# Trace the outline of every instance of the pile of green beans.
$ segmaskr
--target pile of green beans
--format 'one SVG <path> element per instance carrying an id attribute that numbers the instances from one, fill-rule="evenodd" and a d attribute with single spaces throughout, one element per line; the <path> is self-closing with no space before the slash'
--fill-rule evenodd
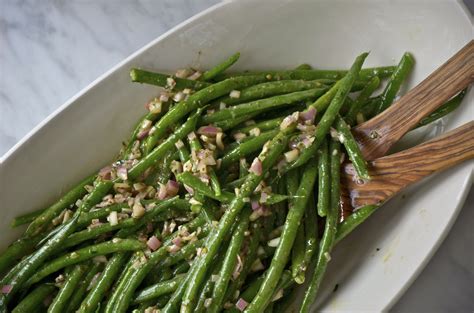
<path id="1" fill-rule="evenodd" d="M 174 76 L 137 68 L 130 71 L 131 81 L 165 88 L 147 104 L 148 111 L 140 120 L 115 161 L 84 179 L 50 206 L 19 216 L 11 222 L 12 227 L 27 226 L 23 235 L 0 254 L 0 313 L 41 311 L 56 312 L 194 312 L 280 312 L 295 297 L 296 291 L 307 283 L 303 302 L 294 306 L 301 312 L 308 312 L 316 296 L 335 245 L 377 210 L 377 206 L 362 207 L 343 219 L 340 207 L 340 161 L 352 162 L 359 178 L 370 181 L 369 168 L 351 132 L 352 127 L 385 110 L 394 100 L 415 64 L 412 55 L 406 52 L 397 66 L 362 68 L 367 52 L 358 56 L 349 70 L 318 70 L 305 63 L 292 70 L 226 73 L 227 69 L 239 60 L 239 52 L 204 72 L 189 69 L 178 70 Z M 445 116 L 460 105 L 464 91 L 422 121 L 419 127 Z M 379 96 L 376 92 L 384 79 L 387 83 Z"/>

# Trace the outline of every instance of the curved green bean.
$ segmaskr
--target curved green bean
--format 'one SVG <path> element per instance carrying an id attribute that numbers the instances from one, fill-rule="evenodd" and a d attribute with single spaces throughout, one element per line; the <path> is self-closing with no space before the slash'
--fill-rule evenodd
<path id="1" fill-rule="evenodd" d="M 391 74 L 390 79 L 381 96 L 381 102 L 380 100 L 376 113 L 380 113 L 390 106 L 395 98 L 402 84 L 406 79 L 410 73 L 414 65 L 415 61 L 413 57 L 410 53 L 406 52 L 402 57 L 395 71 Z"/>
<path id="2" fill-rule="evenodd" d="M 347 217 L 344 220 L 338 227 L 335 239 L 334 244 L 336 244 L 348 235 L 354 229 L 368 218 L 379 206 L 373 205 L 368 205 L 357 209 L 351 214 Z"/>
<path id="3" fill-rule="evenodd" d="M 462 101 L 466 93 L 466 90 L 464 90 L 450 100 L 445 103 L 436 110 L 426 117 L 421 120 L 416 127 L 416 128 L 424 126 L 430 123 L 443 117 L 458 108 Z"/>
<path id="4" fill-rule="evenodd" d="M 200 80 L 204 81 L 208 81 L 212 79 L 216 76 L 222 73 L 227 69 L 237 62 L 240 57 L 240 53 L 238 52 L 228 58 L 228 59 L 207 71 L 203 73 L 201 77 L 200 76 Z"/>
<path id="5" fill-rule="evenodd" d="M 360 148 L 352 134 L 350 128 L 344 120 L 338 115 L 335 122 L 336 128 L 339 134 L 339 140 L 343 143 L 346 150 L 348 154 L 349 158 L 353 164 L 358 176 L 362 179 L 366 180 L 370 180 L 369 172 L 367 167 L 367 163 L 363 157 Z"/>

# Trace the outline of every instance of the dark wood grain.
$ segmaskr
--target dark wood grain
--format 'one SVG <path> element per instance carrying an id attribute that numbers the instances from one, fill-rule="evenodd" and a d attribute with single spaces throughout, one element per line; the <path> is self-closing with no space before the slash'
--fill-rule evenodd
<path id="1" fill-rule="evenodd" d="M 361 149 L 362 153 L 367 160 L 373 160 L 386 154 L 390 148 L 395 143 L 405 134 L 416 126 L 420 120 L 428 115 L 453 96 L 474 81 L 474 41 L 471 41 L 439 68 L 418 85 L 397 101 L 381 114 L 355 127 L 352 131 Z"/>
<path id="2" fill-rule="evenodd" d="M 443 170 L 467 160 L 474 158 L 474 120 L 465 125 L 427 142 L 406 150 L 368 162 L 371 179 L 369 182 L 363 182 L 356 177 L 353 165 L 349 163 L 343 165 L 341 176 L 341 183 L 342 187 L 341 200 L 343 207 L 342 218 L 357 208 L 366 205 L 383 203 L 408 186 L 432 174 Z"/>

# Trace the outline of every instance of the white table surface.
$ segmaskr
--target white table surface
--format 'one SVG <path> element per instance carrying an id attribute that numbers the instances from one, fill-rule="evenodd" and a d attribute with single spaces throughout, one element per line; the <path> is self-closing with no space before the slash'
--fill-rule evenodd
<path id="1" fill-rule="evenodd" d="M 1 156 L 41 121 L 69 98 L 122 59 L 180 22 L 214 4 L 218 0 L 154 0 L 139 1 L 125 0 L 76 0 L 72 1 L 36 0 L 0 0 L 0 154 Z M 422 273 L 394 307 L 392 312 L 474 312 L 474 193 L 472 189 L 457 220 L 446 239 Z"/>

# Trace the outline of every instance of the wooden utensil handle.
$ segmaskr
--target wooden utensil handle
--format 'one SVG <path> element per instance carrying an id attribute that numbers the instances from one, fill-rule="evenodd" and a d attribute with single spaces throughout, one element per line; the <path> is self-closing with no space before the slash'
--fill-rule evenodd
<path id="1" fill-rule="evenodd" d="M 428 77 L 387 109 L 381 114 L 354 128 L 353 132 L 361 147 L 362 153 L 369 161 L 385 155 L 391 146 L 395 143 L 405 134 L 416 126 L 420 120 L 428 115 L 453 96 L 474 81 L 474 41 L 470 41 L 468 44 Z"/>
<path id="2" fill-rule="evenodd" d="M 474 120 L 466 124 L 438 137 L 409 149 L 375 160 L 370 163 L 377 176 L 384 173 L 388 175 L 388 171 L 395 171 L 406 180 L 412 182 L 416 181 L 423 177 L 450 167 L 466 160 L 474 158 Z"/>
<path id="3" fill-rule="evenodd" d="M 397 153 L 369 162 L 370 181 L 360 184 L 355 177 L 355 171 L 351 163 L 344 165 L 342 179 L 343 189 L 341 200 L 344 216 L 350 214 L 354 208 L 358 208 L 365 205 L 377 205 L 386 201 L 403 189 L 429 175 L 453 166 L 466 160 L 474 158 L 474 120 L 463 126 L 434 139 L 404 151 Z"/>

